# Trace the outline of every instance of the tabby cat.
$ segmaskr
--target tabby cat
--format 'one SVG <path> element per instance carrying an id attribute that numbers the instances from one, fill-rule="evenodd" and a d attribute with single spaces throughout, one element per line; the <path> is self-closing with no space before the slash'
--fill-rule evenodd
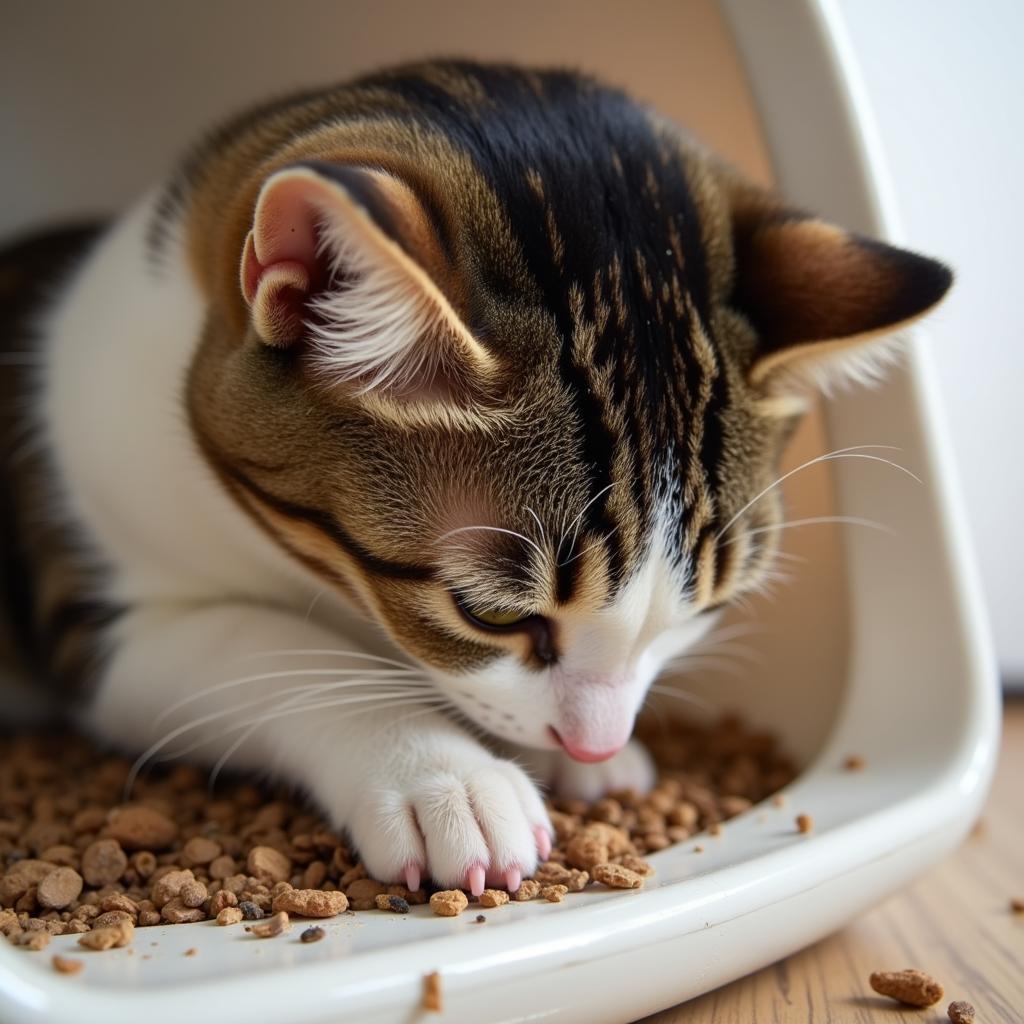
<path id="1" fill-rule="evenodd" d="M 426 873 L 443 885 L 515 884 L 551 847 L 538 779 L 576 796 L 651 782 L 650 759 L 630 738 L 634 717 L 661 665 L 698 640 L 723 604 L 756 585 L 773 561 L 781 510 L 776 489 L 762 496 L 811 389 L 875 375 L 897 348 L 885 335 L 924 313 L 946 293 L 952 275 L 938 262 L 842 231 L 751 185 L 654 111 L 578 73 L 432 61 L 274 102 L 237 117 L 203 142 L 167 182 L 106 231 L 38 239 L 6 252 L 0 267 L 4 340 L 2 512 L 8 673 L 55 680 L 95 734 L 154 760 L 188 754 L 228 767 L 267 771 L 302 786 L 353 839 L 371 875 L 416 886 Z"/>

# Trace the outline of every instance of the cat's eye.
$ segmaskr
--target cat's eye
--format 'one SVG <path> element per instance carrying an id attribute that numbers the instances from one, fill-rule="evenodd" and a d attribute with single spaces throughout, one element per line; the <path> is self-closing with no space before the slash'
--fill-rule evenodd
<path id="1" fill-rule="evenodd" d="M 525 614 L 498 608 L 479 607 L 471 604 L 454 590 L 451 594 L 453 602 L 464 619 L 478 629 L 491 632 L 522 633 L 530 638 L 534 658 L 543 665 L 552 665 L 558 659 L 553 624 L 546 616 L 535 614 Z"/>
<path id="2" fill-rule="evenodd" d="M 474 624 L 495 629 L 514 627 L 523 623 L 531 617 L 518 612 L 494 608 L 477 607 L 469 604 L 456 595 L 455 601 L 461 611 Z"/>

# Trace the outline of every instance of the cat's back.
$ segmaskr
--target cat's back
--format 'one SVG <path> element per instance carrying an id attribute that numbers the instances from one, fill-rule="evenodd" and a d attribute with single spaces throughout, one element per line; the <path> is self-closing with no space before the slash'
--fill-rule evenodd
<path id="1" fill-rule="evenodd" d="M 51 606 L 51 622 L 32 623 L 33 611 L 42 585 L 41 566 L 46 550 L 60 543 L 52 528 L 53 517 L 46 514 L 47 477 L 41 428 L 34 414 L 33 401 L 44 356 L 41 325 L 47 306 L 57 297 L 76 267 L 87 257 L 103 230 L 101 223 L 83 223 L 43 231 L 13 240 L 0 248 L 0 680 L 41 664 L 49 632 L 56 626 L 55 617 L 68 614 L 71 606 L 57 597 Z M 52 576 L 48 583 L 55 595 L 66 589 Z M 66 599 L 71 600 L 73 589 L 68 580 Z"/>

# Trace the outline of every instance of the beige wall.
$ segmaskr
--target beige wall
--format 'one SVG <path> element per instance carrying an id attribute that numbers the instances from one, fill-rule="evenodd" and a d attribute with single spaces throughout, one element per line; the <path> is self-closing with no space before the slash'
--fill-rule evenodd
<path id="1" fill-rule="evenodd" d="M 769 172 L 736 57 L 711 0 L 521 0 L 517 3 L 456 0 L 97 0 L 17 0 L 4 4 L 0 32 L 0 138 L 2 194 L 0 236 L 53 214 L 115 209 L 165 173 L 171 161 L 199 132 L 227 113 L 281 91 L 340 80 L 383 63 L 433 55 L 454 55 L 576 65 L 599 72 L 659 106 L 762 180 Z"/>

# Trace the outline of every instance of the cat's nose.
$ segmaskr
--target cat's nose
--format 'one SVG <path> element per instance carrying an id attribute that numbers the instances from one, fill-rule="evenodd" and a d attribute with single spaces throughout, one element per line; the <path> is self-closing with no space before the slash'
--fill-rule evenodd
<path id="1" fill-rule="evenodd" d="M 549 726 L 550 732 L 571 758 L 582 763 L 596 763 L 608 760 L 622 749 L 622 745 L 603 751 L 594 751 L 563 737 L 553 726 Z"/>

